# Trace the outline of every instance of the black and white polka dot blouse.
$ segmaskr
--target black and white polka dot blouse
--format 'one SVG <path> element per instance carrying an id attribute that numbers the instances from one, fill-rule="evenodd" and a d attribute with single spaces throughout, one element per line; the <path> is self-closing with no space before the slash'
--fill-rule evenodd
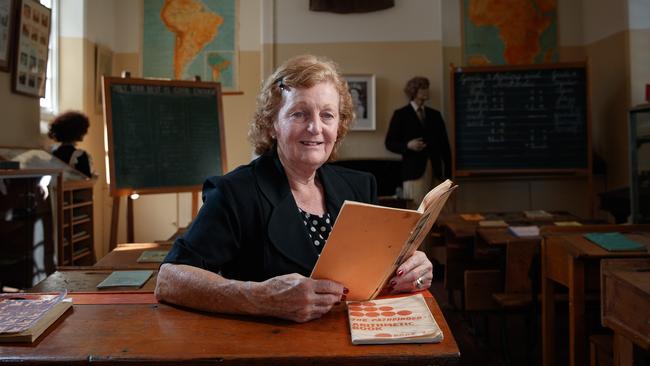
<path id="1" fill-rule="evenodd" d="M 326 212 L 323 216 L 320 216 L 306 212 L 299 208 L 299 211 L 309 234 L 312 243 L 320 254 L 332 229 L 332 225 L 329 213 Z"/>

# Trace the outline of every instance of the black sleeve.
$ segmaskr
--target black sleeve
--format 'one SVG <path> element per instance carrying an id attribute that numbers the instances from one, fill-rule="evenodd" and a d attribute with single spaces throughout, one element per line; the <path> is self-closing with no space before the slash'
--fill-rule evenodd
<path id="1" fill-rule="evenodd" d="M 84 152 L 77 160 L 77 162 L 74 168 L 84 174 L 88 177 L 92 176 L 89 158 L 87 152 Z"/>
<path id="2" fill-rule="evenodd" d="M 233 259 L 237 254 L 240 248 L 241 236 L 241 229 L 237 206 L 233 199 L 232 191 L 224 179 L 210 178 L 204 184 L 203 198 L 204 204 L 186 233 L 175 241 L 163 263 L 185 264 L 218 273 L 223 265 Z"/>
<path id="3" fill-rule="evenodd" d="M 395 111 L 392 116 L 387 134 L 385 140 L 385 145 L 388 150 L 395 153 L 400 154 L 404 154 L 407 149 L 407 142 L 404 138 L 403 123 L 401 120 L 399 111 Z"/>

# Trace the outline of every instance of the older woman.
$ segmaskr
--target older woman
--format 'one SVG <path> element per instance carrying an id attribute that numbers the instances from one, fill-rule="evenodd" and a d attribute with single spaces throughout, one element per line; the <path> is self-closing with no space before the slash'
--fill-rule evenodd
<path id="1" fill-rule="evenodd" d="M 376 201 L 376 184 L 372 175 L 327 164 L 333 157 L 354 118 L 352 103 L 347 85 L 333 62 L 313 56 L 300 56 L 287 61 L 265 82 L 258 98 L 258 106 L 248 135 L 260 157 L 221 177 L 212 177 L 205 182 L 203 195 L 204 205 L 185 235 L 176 241 L 160 269 L 155 296 L 160 300 L 206 311 L 271 316 L 302 322 L 320 317 L 345 298 L 346 285 L 327 280 L 315 280 L 308 277 L 321 251 L 344 200 L 371 202 Z M 417 252 L 400 267 L 390 283 L 394 291 L 413 291 L 430 284 L 432 265 L 423 253 Z"/>

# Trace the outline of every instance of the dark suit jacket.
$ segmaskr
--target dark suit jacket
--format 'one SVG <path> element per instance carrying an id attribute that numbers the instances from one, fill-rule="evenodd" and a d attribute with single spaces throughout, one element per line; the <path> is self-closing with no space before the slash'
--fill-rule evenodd
<path id="1" fill-rule="evenodd" d="M 296 273 L 309 276 L 318 257 L 318 253 L 311 241 L 290 189 L 284 170 L 276 154 L 265 154 L 252 162 L 221 177 L 211 177 L 204 183 L 203 196 L 204 205 L 186 233 L 175 242 L 164 262 L 190 265 L 218 273 L 229 279 L 261 281 L 283 274 Z M 336 166 L 325 164 L 316 172 L 324 188 L 327 209 L 334 221 L 345 199 L 372 203 L 376 202 L 376 181 L 370 174 Z"/>
<path id="2" fill-rule="evenodd" d="M 385 141 L 385 145 L 388 150 L 402 155 L 402 180 L 410 180 L 419 179 L 424 173 L 427 159 L 431 160 L 434 178 L 443 179 L 451 177 L 451 152 L 445 125 L 440 112 L 425 106 L 425 118 L 422 124 L 410 103 L 395 111 L 391 119 L 389 129 Z M 407 149 L 408 141 L 422 136 L 427 146 L 424 150 L 417 152 Z"/>

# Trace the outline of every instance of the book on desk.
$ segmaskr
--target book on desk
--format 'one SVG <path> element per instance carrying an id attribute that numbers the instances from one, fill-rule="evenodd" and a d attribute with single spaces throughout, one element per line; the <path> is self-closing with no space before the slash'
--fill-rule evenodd
<path id="1" fill-rule="evenodd" d="M 15 342 L 26 342 L 30 343 L 36 340 L 58 319 L 72 306 L 72 299 L 65 299 L 66 291 L 57 293 L 4 293 L 0 294 L 0 343 Z"/>
<path id="2" fill-rule="evenodd" d="M 417 343 L 440 343 L 445 337 L 431 313 L 422 294 L 409 295 L 411 296 L 395 297 L 357 302 L 347 302 L 351 337 L 353 345 L 370 344 Z"/>

